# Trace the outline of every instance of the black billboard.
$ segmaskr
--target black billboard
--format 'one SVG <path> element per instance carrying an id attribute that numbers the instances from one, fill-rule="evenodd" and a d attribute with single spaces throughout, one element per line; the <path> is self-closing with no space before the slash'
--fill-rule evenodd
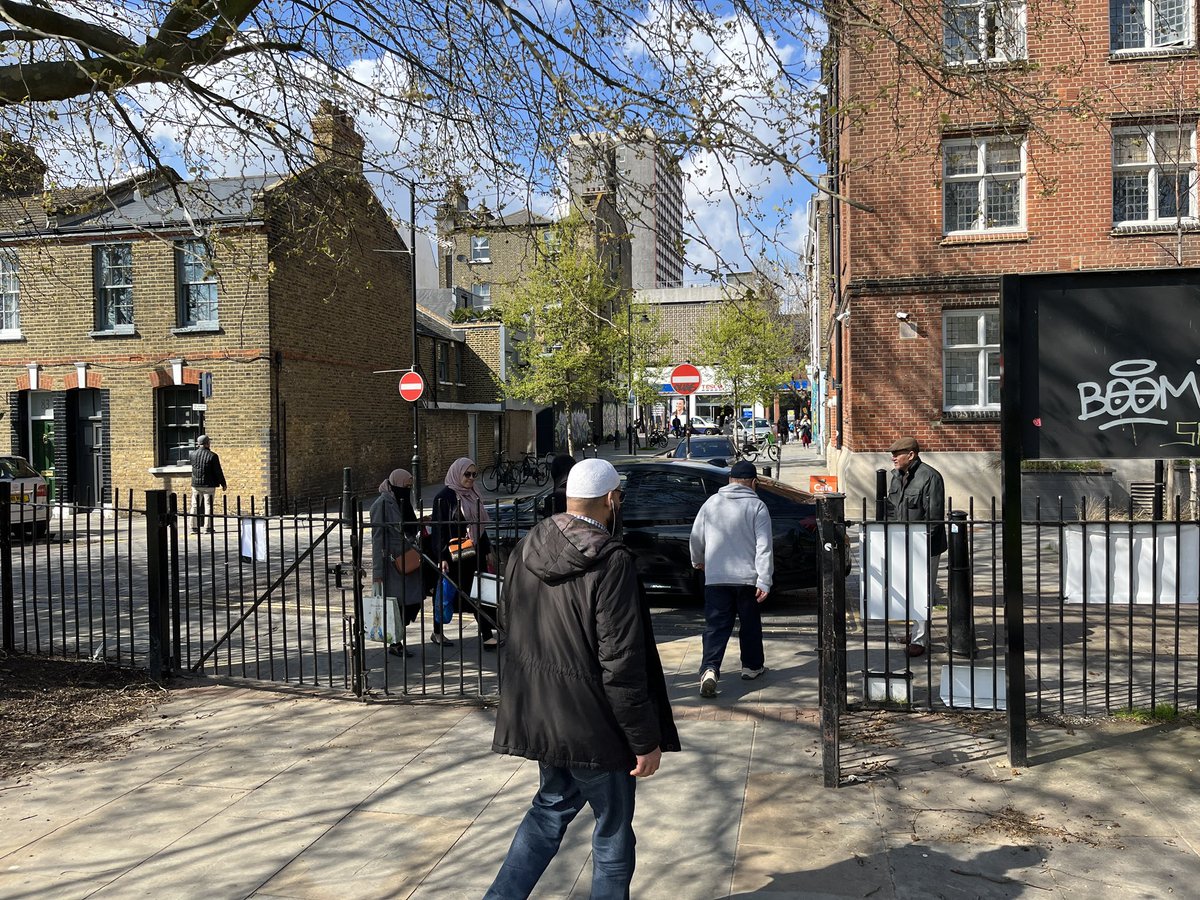
<path id="1" fill-rule="evenodd" d="M 1002 279 L 1002 324 L 1005 379 L 1014 377 L 1021 456 L 1028 459 L 1167 458 L 1200 456 L 1200 269 L 1169 269 L 1007 276 Z"/>

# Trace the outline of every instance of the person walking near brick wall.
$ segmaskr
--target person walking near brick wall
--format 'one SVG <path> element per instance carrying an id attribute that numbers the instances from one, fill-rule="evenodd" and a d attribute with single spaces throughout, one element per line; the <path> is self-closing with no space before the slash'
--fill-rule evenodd
<path id="1" fill-rule="evenodd" d="M 223 490 L 227 490 L 226 482 L 218 455 L 210 449 L 210 438 L 207 434 L 198 436 L 196 447 L 189 456 L 192 472 L 191 480 L 192 488 L 192 510 L 193 518 L 191 530 L 198 534 L 204 525 L 205 517 L 207 512 L 207 533 L 214 533 L 214 510 L 215 490 L 219 487 Z"/>

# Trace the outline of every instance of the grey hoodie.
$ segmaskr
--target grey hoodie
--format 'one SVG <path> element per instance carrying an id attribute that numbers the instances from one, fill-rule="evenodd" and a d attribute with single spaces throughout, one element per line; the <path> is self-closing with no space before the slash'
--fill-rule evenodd
<path id="1" fill-rule="evenodd" d="M 693 524 L 690 540 L 692 565 L 703 565 L 706 585 L 754 585 L 765 593 L 771 589 L 773 574 L 773 541 L 771 520 L 766 506 L 752 488 L 738 484 L 730 484 L 723 487 L 703 504 Z"/>

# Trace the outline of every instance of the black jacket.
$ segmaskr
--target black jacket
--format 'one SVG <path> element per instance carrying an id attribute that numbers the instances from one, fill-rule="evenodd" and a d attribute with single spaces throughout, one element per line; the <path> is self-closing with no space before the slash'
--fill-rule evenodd
<path id="1" fill-rule="evenodd" d="M 939 472 L 917 458 L 910 466 L 907 473 L 902 474 L 899 470 L 893 470 L 887 498 L 888 516 L 889 521 L 914 522 L 931 521 L 929 551 L 931 556 L 943 553 L 947 548 L 945 517 L 944 482 Z"/>
<path id="2" fill-rule="evenodd" d="M 451 488 L 447 486 L 437 493 L 432 502 L 432 525 L 431 557 L 439 562 L 452 562 L 447 548 L 450 540 L 467 538 L 468 531 L 457 493 Z M 476 560 L 481 560 L 487 556 L 490 551 L 490 540 L 484 523 L 477 528 L 479 535 L 479 543 Z"/>
<path id="3" fill-rule="evenodd" d="M 556 766 L 628 771 L 634 767 L 636 754 L 680 749 L 645 597 L 638 582 L 632 552 L 603 531 L 566 513 L 539 522 L 509 556 L 499 608 L 500 625 L 506 636 L 501 698 L 493 745 L 495 752 L 535 759 Z"/>
<path id="4" fill-rule="evenodd" d="M 226 483 L 218 455 L 210 450 L 207 446 L 199 445 L 190 453 L 190 461 L 192 469 L 192 487 L 219 488 L 226 489 Z"/>

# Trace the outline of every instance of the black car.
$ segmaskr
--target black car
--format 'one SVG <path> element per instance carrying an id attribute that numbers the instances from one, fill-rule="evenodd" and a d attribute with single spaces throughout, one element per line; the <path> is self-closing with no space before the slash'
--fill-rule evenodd
<path id="1" fill-rule="evenodd" d="M 623 539 L 636 556 L 638 571 L 650 593 L 700 595 L 703 576 L 691 566 L 689 542 L 692 525 L 704 500 L 728 484 L 729 470 L 704 463 L 665 460 L 656 462 L 617 464 L 625 491 L 622 507 Z M 774 531 L 774 590 L 783 591 L 818 586 L 819 570 L 815 497 L 787 485 L 760 475 L 757 492 L 767 505 Z"/>
<path id="2" fill-rule="evenodd" d="M 690 446 L 690 459 L 702 461 L 713 461 L 722 465 L 731 465 L 738 460 L 737 450 L 731 438 L 726 435 L 714 435 L 712 436 L 693 436 L 689 439 L 681 440 L 670 456 L 676 459 L 687 459 Z"/>

